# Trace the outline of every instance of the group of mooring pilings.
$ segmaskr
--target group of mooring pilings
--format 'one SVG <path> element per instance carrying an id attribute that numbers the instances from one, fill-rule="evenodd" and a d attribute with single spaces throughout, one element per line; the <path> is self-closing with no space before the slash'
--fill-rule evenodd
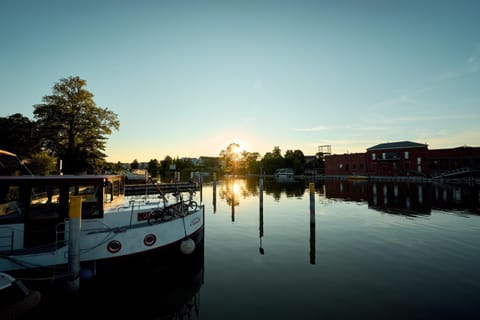
<path id="1" fill-rule="evenodd" d="M 309 191 L 310 225 L 310 264 L 316 264 L 315 246 L 315 242 L 316 236 L 315 231 L 316 227 L 315 214 L 315 185 L 312 181 L 309 185 Z M 264 235 L 263 202 L 263 192 L 264 186 L 263 181 L 263 177 L 264 176 L 260 175 L 259 182 L 259 240 L 260 238 L 259 251 L 261 255 L 265 254 L 265 251 L 263 247 L 262 240 Z M 216 212 L 216 175 L 214 172 L 213 177 L 213 211 Z M 232 222 L 234 215 L 234 204 L 232 206 Z M 232 204 L 234 202 L 232 199 Z"/>

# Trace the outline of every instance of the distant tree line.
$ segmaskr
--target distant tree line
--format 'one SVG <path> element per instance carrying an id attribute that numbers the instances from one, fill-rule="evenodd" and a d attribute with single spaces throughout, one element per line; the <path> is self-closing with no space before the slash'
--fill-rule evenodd
<path id="1" fill-rule="evenodd" d="M 214 172 L 219 177 L 225 174 L 236 175 L 263 174 L 270 175 L 280 168 L 292 168 L 296 174 L 300 175 L 305 173 L 306 170 L 314 171 L 320 173 L 324 173 L 324 163 L 322 158 L 317 155 L 314 160 L 307 161 L 304 153 L 300 150 L 287 150 L 282 156 L 281 149 L 276 145 L 271 152 L 267 152 L 262 158 L 258 152 L 238 151 L 239 147 L 238 143 L 231 143 L 225 149 L 221 151 L 218 157 L 200 157 L 200 159 L 174 158 L 167 156 L 162 160 L 153 159 L 148 162 L 145 168 L 151 177 L 159 177 L 165 180 L 173 179 L 174 172 L 180 172 L 182 180 L 189 180 L 191 172 L 206 172 L 210 173 Z M 136 159 L 131 162 L 129 166 L 131 170 L 138 169 L 140 165 Z"/>
<path id="2" fill-rule="evenodd" d="M 19 113 L 0 118 L 0 149 L 16 154 L 19 158 L 28 161 L 28 166 L 33 174 L 46 175 L 60 172 L 67 174 L 92 173 L 117 173 L 140 168 L 136 158 L 127 168 L 119 162 L 115 163 L 107 162 L 105 153 L 107 137 L 120 126 L 117 114 L 108 109 L 97 106 L 93 99 L 93 94 L 85 89 L 86 81 L 78 77 L 61 78 L 52 88 L 52 94 L 43 96 L 42 103 L 33 106 L 34 119 L 30 119 Z M 240 151 L 238 143 L 231 143 L 216 157 L 201 157 L 201 161 L 185 158 L 173 158 L 167 155 L 163 160 L 151 159 L 145 168 L 152 177 L 172 178 L 175 172 L 182 172 L 182 179 L 188 179 L 192 171 L 214 172 L 218 175 L 229 174 L 241 175 L 252 174 L 273 174 L 277 168 L 292 168 L 296 174 L 302 174 L 306 169 L 313 168 L 321 171 L 323 167 L 322 159 L 307 162 L 302 150 L 288 150 L 282 155 L 280 148 L 276 146 L 262 157 L 258 152 Z M 16 159 L 10 159 L 2 156 L 0 160 L 0 171 L 9 174 L 20 174 L 21 166 L 15 166 Z"/>

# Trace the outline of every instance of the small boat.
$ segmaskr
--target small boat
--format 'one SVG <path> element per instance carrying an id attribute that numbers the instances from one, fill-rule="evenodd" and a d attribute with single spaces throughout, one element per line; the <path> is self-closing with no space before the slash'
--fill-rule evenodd
<path id="1" fill-rule="evenodd" d="M 125 179 L 125 183 L 128 184 L 145 184 L 148 180 L 148 174 L 147 170 L 137 169 L 130 172 L 128 172 L 124 173 Z"/>
<path id="2" fill-rule="evenodd" d="M 23 316 L 34 308 L 40 303 L 41 295 L 39 291 L 28 289 L 21 280 L 17 279 L 6 273 L 0 272 L 0 319 L 10 319 L 19 318 Z"/>
<path id="3" fill-rule="evenodd" d="M 130 196 L 125 196 L 125 177 L 121 175 L 57 175 L 45 176 L 24 175 L 20 176 L 0 176 L 0 272 L 8 272 L 14 276 L 29 271 L 34 271 L 43 278 L 50 276 L 58 278 L 72 276 L 70 266 L 78 260 L 81 270 L 90 270 L 92 275 L 98 266 L 108 265 L 110 269 L 123 260 L 146 258 L 169 252 L 179 253 L 180 256 L 190 255 L 203 243 L 204 221 L 204 206 L 193 199 L 193 190 L 180 190 L 174 194 L 166 194 L 162 192 L 161 185 L 154 182 L 158 192 L 149 194 Z"/>
<path id="4" fill-rule="evenodd" d="M 294 170 L 290 168 L 279 168 L 281 169 L 277 169 L 274 173 L 274 177 L 278 180 L 276 181 L 292 181 L 294 178 Z"/>

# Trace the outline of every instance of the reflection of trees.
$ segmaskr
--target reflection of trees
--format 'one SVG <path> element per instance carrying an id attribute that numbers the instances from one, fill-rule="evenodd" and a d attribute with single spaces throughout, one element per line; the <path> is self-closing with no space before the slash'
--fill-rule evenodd
<path id="1" fill-rule="evenodd" d="M 305 181 L 297 181 L 282 183 L 277 182 L 273 179 L 265 179 L 264 184 L 264 189 L 267 194 L 272 195 L 275 200 L 279 200 L 281 198 L 281 194 L 284 193 L 288 197 L 302 197 L 304 194 L 307 186 Z"/>
<path id="2" fill-rule="evenodd" d="M 239 203 L 239 199 L 241 195 L 244 197 L 246 186 L 245 188 L 245 183 L 242 179 L 228 178 L 222 183 L 219 192 L 219 197 L 227 202 L 228 206 L 238 206 L 240 202 Z"/>
<path id="3" fill-rule="evenodd" d="M 239 198 L 255 197 L 259 195 L 259 189 L 258 185 L 259 181 L 259 177 L 250 177 L 246 178 L 226 178 L 222 184 L 219 193 L 219 197 L 227 202 L 230 207 L 235 200 L 235 206 L 239 206 Z M 288 197 L 301 197 L 303 196 L 308 185 L 305 181 L 299 181 L 284 183 L 280 183 L 271 178 L 264 178 L 264 192 L 267 194 L 272 195 L 275 200 L 280 200 L 282 192 Z"/>

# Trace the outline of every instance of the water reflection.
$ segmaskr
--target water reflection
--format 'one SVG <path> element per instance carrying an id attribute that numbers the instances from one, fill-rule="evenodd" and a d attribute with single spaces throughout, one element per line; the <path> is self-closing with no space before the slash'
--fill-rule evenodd
<path id="1" fill-rule="evenodd" d="M 338 199 L 346 201 L 365 202 L 371 209 L 393 214 L 415 215 L 420 214 L 430 214 L 431 210 L 465 210 L 476 214 L 480 214 L 480 193 L 479 186 L 473 186 L 448 184 L 415 183 L 382 181 L 322 180 L 315 182 L 316 195 L 329 199 Z M 241 198 L 252 197 L 263 197 L 263 193 L 272 197 L 275 201 L 279 201 L 282 196 L 302 198 L 308 193 L 308 181 L 300 180 L 290 181 L 286 183 L 270 178 L 263 178 L 263 192 L 259 191 L 259 178 L 231 178 L 223 181 L 218 195 L 232 207 L 232 222 L 235 217 L 235 207 L 239 207 Z"/>
<path id="2" fill-rule="evenodd" d="M 413 215 L 420 214 L 430 214 L 432 209 L 439 210 L 456 210 L 460 211 L 465 210 L 476 214 L 480 213 L 479 186 L 473 186 L 446 184 L 430 184 L 398 182 L 380 182 L 328 180 L 325 182 L 327 198 L 361 202 L 368 202 L 369 208 L 380 211 L 395 214 Z"/>
<path id="3" fill-rule="evenodd" d="M 263 197 L 264 181 L 263 177 L 260 177 L 259 180 L 259 243 L 259 251 L 262 255 L 265 253 L 262 242 L 263 237 L 264 233 L 263 224 L 264 226 L 263 207 Z"/>
<path id="4" fill-rule="evenodd" d="M 200 290 L 204 282 L 204 250 L 202 245 L 192 256 L 185 256 L 185 259 L 164 261 L 164 257 L 146 260 L 141 263 L 125 263 L 120 271 L 109 270 L 98 274 L 93 278 L 88 280 L 82 280 L 78 296 L 67 295 L 60 282 L 54 285 L 50 283 L 40 285 L 39 289 L 42 293 L 42 300 L 40 305 L 28 318 L 66 319 L 65 317 L 76 319 L 85 319 L 93 315 L 93 310 L 99 314 L 106 314 L 110 317 L 122 318 L 129 316 L 140 319 L 198 319 L 200 307 Z"/>

